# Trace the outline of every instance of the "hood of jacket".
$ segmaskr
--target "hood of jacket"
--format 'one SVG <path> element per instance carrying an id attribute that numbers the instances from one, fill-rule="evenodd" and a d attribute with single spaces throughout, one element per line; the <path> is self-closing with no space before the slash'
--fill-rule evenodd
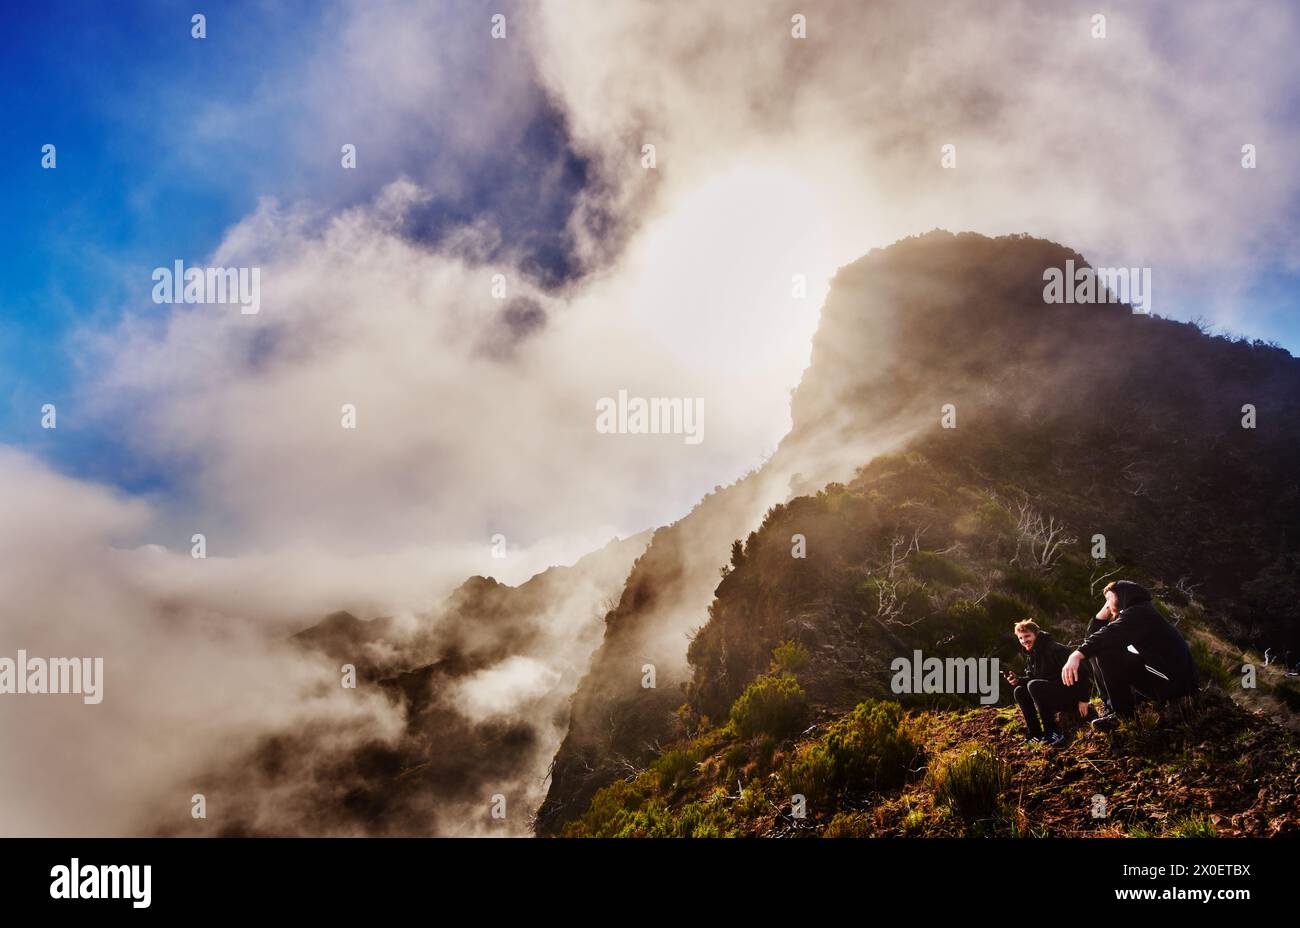
<path id="1" fill-rule="evenodd" d="M 1113 588 L 1117 603 L 1117 611 L 1121 612 L 1131 606 L 1145 602 L 1151 602 L 1151 596 L 1145 588 L 1135 582 L 1124 580 L 1117 582 Z"/>

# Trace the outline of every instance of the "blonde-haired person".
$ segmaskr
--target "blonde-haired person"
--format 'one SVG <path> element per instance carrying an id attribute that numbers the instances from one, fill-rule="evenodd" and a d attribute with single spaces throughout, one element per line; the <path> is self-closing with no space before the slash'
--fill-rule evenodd
<path id="1" fill-rule="evenodd" d="M 1089 701 L 1092 688 L 1086 665 L 1073 685 L 1067 686 L 1061 680 L 1062 669 L 1072 653 L 1070 648 L 1056 641 L 1031 618 L 1015 623 L 1014 629 L 1017 639 L 1029 656 L 1023 677 L 1009 670 L 1004 675 L 1008 683 L 1013 686 L 1013 696 L 1024 717 L 1028 741 L 1057 747 L 1065 740 L 1056 723 L 1056 712 L 1077 711 L 1083 719 L 1094 713 Z"/>

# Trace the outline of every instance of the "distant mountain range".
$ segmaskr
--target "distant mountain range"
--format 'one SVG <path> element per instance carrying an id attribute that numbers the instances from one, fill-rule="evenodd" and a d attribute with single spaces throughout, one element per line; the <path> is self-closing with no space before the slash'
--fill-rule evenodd
<path id="1" fill-rule="evenodd" d="M 200 779 L 210 807 L 221 812 L 215 832 L 206 821 L 165 821 L 156 827 L 157 832 L 235 835 L 453 835 L 457 834 L 526 835 L 544 792 L 545 777 L 566 725 L 568 700 L 601 637 L 601 616 L 610 607 L 648 535 L 613 541 L 570 566 L 549 568 L 515 588 L 481 576 L 468 579 L 440 605 L 406 623 L 385 617 L 364 621 L 346 612 L 335 613 L 290 639 L 297 649 L 327 659 L 336 674 L 345 664 L 354 667 L 358 692 L 378 690 L 402 720 L 398 733 L 364 730 L 372 720 L 363 715 L 296 728 L 289 724 Z M 500 796 L 501 818 L 492 818 L 493 797 Z"/>

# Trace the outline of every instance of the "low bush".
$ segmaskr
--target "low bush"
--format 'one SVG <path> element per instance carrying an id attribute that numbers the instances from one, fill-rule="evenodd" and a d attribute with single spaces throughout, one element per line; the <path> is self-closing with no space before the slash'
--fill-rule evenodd
<path id="1" fill-rule="evenodd" d="M 946 807 L 968 824 L 991 817 L 997 813 L 1001 795 L 1010 786 L 1011 776 L 1007 765 L 986 748 L 959 750 L 940 757 L 930 767 L 928 778 L 936 803 Z"/>
<path id="2" fill-rule="evenodd" d="M 741 737 L 750 738 L 762 735 L 769 735 L 775 738 L 786 738 L 799 733 L 808 725 L 810 710 L 806 695 L 792 676 L 762 676 L 753 681 L 731 707 L 730 718 L 735 730 Z"/>

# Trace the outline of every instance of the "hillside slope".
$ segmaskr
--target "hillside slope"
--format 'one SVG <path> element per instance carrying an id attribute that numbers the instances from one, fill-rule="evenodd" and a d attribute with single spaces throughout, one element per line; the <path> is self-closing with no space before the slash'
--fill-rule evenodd
<path id="1" fill-rule="evenodd" d="M 1240 710 L 1221 695 L 1207 695 L 1187 713 L 1142 712 L 1139 725 L 1116 739 L 1085 731 L 1056 753 L 1025 743 L 1013 709 L 911 710 L 896 717 L 885 714 L 898 705 L 864 703 L 862 716 L 885 716 L 883 724 L 850 727 L 851 718 L 819 722 L 799 738 L 777 748 L 749 745 L 718 729 L 673 747 L 643 773 L 600 790 L 585 814 L 565 828 L 566 836 L 637 837 L 1300 837 L 1300 752 L 1295 739 L 1276 726 Z M 879 765 L 900 740 L 905 746 L 889 777 Z M 791 796 L 803 794 L 802 816 L 794 816 Z M 847 729 L 855 736 L 849 749 L 842 747 Z"/>
<path id="2" fill-rule="evenodd" d="M 876 459 L 855 481 L 779 506 L 735 553 L 704 626 L 688 648 L 695 673 L 679 715 L 684 735 L 660 748 L 646 765 L 596 792 L 583 814 L 562 831 L 571 836 L 858 835 L 1019 835 L 1300 834 L 1300 739 L 1293 730 L 1300 705 L 1300 683 L 1261 670 L 1254 689 L 1243 688 L 1242 664 L 1259 660 L 1220 637 L 1225 621 L 1212 606 L 1156 579 L 1126 558 L 1098 560 L 1068 543 L 1045 557 L 1009 507 L 959 469 L 942 468 L 913 452 Z M 1078 640 L 1106 576 L 1135 578 L 1155 590 L 1157 607 L 1191 639 L 1205 688 L 1197 698 L 1143 711 L 1138 722 L 1111 738 L 1063 718 L 1076 737 L 1056 752 L 1025 743 L 1023 725 L 1004 685 L 997 706 L 975 708 L 974 695 L 897 693 L 892 662 L 920 651 L 927 656 L 997 658 L 1001 666 L 1020 668 L 1024 657 L 1010 632 L 1013 621 L 1033 615 L 1061 641 Z M 791 557 L 790 536 L 797 531 L 810 539 L 806 557 Z"/>
<path id="3" fill-rule="evenodd" d="M 1018 236 L 999 238 L 935 232 L 875 252 L 839 271 L 824 309 L 809 368 L 792 399 L 793 429 L 772 459 L 742 482 L 719 491 L 671 529 L 659 530 L 606 622 L 605 640 L 580 687 L 537 826 L 541 834 L 561 833 L 603 786 L 654 763 L 662 745 L 688 736 L 695 716 L 717 720 L 770 660 L 773 647 L 808 625 L 840 656 L 816 666 L 811 687 L 842 686 L 829 711 L 844 711 L 880 686 L 870 673 L 900 652 L 899 622 L 913 622 L 925 647 L 984 648 L 1010 657 L 1009 621 L 1044 604 L 1016 587 L 1049 576 L 1055 619 L 1071 632 L 1096 610 L 1095 593 L 1106 574 L 1130 565 L 1198 613 L 1190 620 L 1225 647 L 1300 651 L 1300 492 L 1293 461 L 1300 459 L 1300 363 L 1276 346 L 1206 336 L 1195 326 L 1139 315 L 1123 304 L 1049 305 L 1043 301 L 1043 272 L 1083 258 L 1054 243 Z M 911 548 L 918 564 L 957 547 L 964 554 L 987 559 L 975 589 L 964 579 L 936 602 L 889 575 L 889 562 Z M 825 491 L 854 517 L 809 525 L 800 515 L 817 509 L 818 491 L 895 448 L 917 456 L 881 460 L 867 476 L 885 482 L 846 496 L 838 486 Z M 975 603 L 1001 584 L 1012 598 L 1005 608 L 972 618 L 947 612 L 959 599 Z M 781 528 L 728 548 L 756 528 L 755 503 L 769 505 Z M 1041 562 L 1044 545 L 1069 553 L 1073 568 Z M 1000 534 L 1014 529 L 1020 551 L 999 550 Z M 641 685 L 646 662 L 661 669 L 654 689 Z M 806 538 L 807 559 L 791 557 L 794 535 Z M 915 499 L 909 481 L 943 493 Z M 1245 406 L 1253 407 L 1257 427 L 1242 428 Z M 872 492 L 887 497 L 888 510 L 873 508 Z M 1100 535 L 1106 554 L 1090 558 Z M 677 712 L 687 686 L 690 711 Z"/>

